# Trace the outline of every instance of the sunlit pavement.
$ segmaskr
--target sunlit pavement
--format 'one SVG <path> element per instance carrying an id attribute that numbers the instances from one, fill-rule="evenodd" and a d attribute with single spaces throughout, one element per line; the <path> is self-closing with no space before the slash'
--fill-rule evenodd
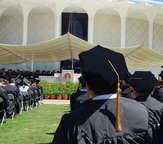
<path id="1" fill-rule="evenodd" d="M 70 100 L 54 100 L 48 99 L 50 100 L 46 99 L 43 99 L 42 103 L 45 104 L 70 104 Z"/>

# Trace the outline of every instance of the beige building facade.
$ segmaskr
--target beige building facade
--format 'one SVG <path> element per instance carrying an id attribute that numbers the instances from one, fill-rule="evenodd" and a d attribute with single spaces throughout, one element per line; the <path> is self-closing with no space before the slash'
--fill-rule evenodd
<path id="1" fill-rule="evenodd" d="M 27 45 L 39 43 L 58 37 L 62 35 L 62 27 L 63 23 L 62 14 L 65 13 L 70 13 L 86 14 L 88 18 L 87 33 L 87 38 L 88 42 L 101 45 L 105 47 L 126 47 L 143 44 L 147 46 L 157 52 L 163 54 L 163 13 L 162 4 L 158 2 L 153 2 L 152 7 L 148 1 L 143 1 L 134 2 L 123 0 L 118 1 L 102 0 L 32 0 L 4 0 L 0 2 L 0 43 L 8 44 L 23 45 Z M 34 69 L 39 69 L 60 70 L 60 62 L 50 62 L 48 63 L 35 63 Z M 23 64 L 13 65 L 7 67 L 14 68 L 18 68 L 28 70 L 30 70 L 31 64 L 29 63 L 25 63 Z"/>

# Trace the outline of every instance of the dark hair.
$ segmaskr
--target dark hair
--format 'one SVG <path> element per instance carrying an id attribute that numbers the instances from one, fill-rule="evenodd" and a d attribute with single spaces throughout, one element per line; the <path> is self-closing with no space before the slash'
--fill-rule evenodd
<path id="1" fill-rule="evenodd" d="M 96 84 L 90 83 L 88 82 L 89 87 L 95 92 L 95 94 L 99 95 L 108 94 L 115 93 L 117 89 L 117 84 L 111 85 L 113 86 L 108 86 L 103 83 L 103 84 L 98 83 L 100 84 L 98 84 L 94 83 Z"/>
<path id="2" fill-rule="evenodd" d="M 139 91 L 135 91 L 141 93 L 145 93 L 149 94 L 154 90 L 152 89 L 147 89 L 149 90 Z"/>
<path id="3" fill-rule="evenodd" d="M 84 77 L 82 76 L 79 77 L 79 82 L 84 89 L 86 87 L 86 83 Z"/>
<path id="4" fill-rule="evenodd" d="M 84 77 L 86 82 L 93 91 L 98 95 L 108 94 L 115 93 L 117 89 L 117 83 L 115 83 L 111 85 L 107 83 L 108 82 L 104 80 L 101 76 L 97 74 L 83 73 L 83 77 Z"/>

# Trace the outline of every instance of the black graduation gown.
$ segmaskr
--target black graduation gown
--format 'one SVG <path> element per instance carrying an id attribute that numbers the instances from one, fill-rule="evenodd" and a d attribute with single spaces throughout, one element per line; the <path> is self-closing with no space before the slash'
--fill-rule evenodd
<path id="1" fill-rule="evenodd" d="M 76 98 L 74 102 L 75 104 L 75 109 L 78 108 L 83 104 L 89 99 L 87 93 L 85 93 Z"/>
<path id="2" fill-rule="evenodd" d="M 121 98 L 122 121 L 122 132 L 116 132 L 115 128 L 116 112 L 116 99 L 102 100 L 89 100 L 79 108 L 69 114 L 65 114 L 62 118 L 60 123 L 54 136 L 52 144 L 151 144 L 152 134 L 149 121 L 149 117 L 148 112 L 144 105 L 132 100 L 125 98 Z"/>
<path id="3" fill-rule="evenodd" d="M 163 116 L 162 114 L 161 120 L 162 124 L 161 122 L 160 129 L 160 136 L 161 134 L 160 139 L 160 144 L 163 144 Z"/>
<path id="4" fill-rule="evenodd" d="M 141 95 L 143 96 L 139 96 L 134 99 L 135 100 L 143 104 L 148 108 L 154 110 L 156 110 L 161 111 L 163 107 L 163 104 L 154 98 L 148 95 Z"/>
<path id="5" fill-rule="evenodd" d="M 151 118 L 153 122 L 153 126 L 155 130 L 153 133 L 153 136 L 155 139 L 153 143 L 158 143 L 157 140 L 159 140 L 160 135 L 162 137 L 163 137 L 163 133 L 161 129 L 163 128 L 162 125 L 163 125 L 163 121 L 161 119 L 163 116 L 163 104 L 154 98 L 148 95 L 141 95 L 143 96 L 139 96 L 135 98 L 135 100 L 141 103 L 146 106 L 149 110 L 151 117 Z M 160 126 L 161 124 L 161 128 L 160 130 Z M 161 134 L 160 132 L 161 130 Z"/>
<path id="6" fill-rule="evenodd" d="M 153 93 L 152 97 L 163 103 L 163 85 L 162 87 L 163 84 L 161 82 L 161 86 L 157 88 L 156 87 Z"/>
<path id="7" fill-rule="evenodd" d="M 7 110 L 8 102 L 7 92 L 1 85 L 0 88 L 0 97 L 3 99 L 4 105 L 5 110 Z"/>
<path id="8" fill-rule="evenodd" d="M 70 101 L 70 107 L 71 111 L 74 110 L 79 107 L 79 105 L 85 101 L 86 99 L 85 95 L 82 94 L 86 94 L 86 91 L 83 91 L 79 89 L 80 90 L 75 91 L 77 92 L 71 94 Z M 84 95 L 81 97 L 79 96 Z"/>
<path id="9" fill-rule="evenodd" d="M 7 94 L 12 94 L 14 97 L 15 106 L 16 110 L 16 113 L 19 113 L 20 111 L 21 106 L 19 98 L 20 94 L 20 92 L 18 88 L 19 87 L 17 87 L 13 85 L 7 85 L 2 87 L 7 91 Z"/>

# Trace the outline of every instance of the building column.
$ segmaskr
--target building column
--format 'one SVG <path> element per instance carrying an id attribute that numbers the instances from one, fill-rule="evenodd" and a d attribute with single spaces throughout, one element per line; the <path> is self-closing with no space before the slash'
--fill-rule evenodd
<path id="1" fill-rule="evenodd" d="M 123 5 L 119 5 L 117 8 L 119 9 L 115 9 L 118 13 L 120 17 L 121 23 L 121 44 L 120 44 L 122 49 L 123 48 L 126 46 L 126 22 L 127 14 L 129 7 L 129 5 L 127 1 L 123 3 L 121 4 Z"/>
<path id="2" fill-rule="evenodd" d="M 125 47 L 126 33 L 125 35 L 126 31 L 126 17 L 125 16 L 121 16 L 121 48 L 124 48 Z"/>
<path id="3" fill-rule="evenodd" d="M 146 11 L 145 14 L 148 20 L 148 25 L 149 25 L 148 29 L 149 27 L 148 32 L 148 47 L 152 49 L 153 47 L 153 37 L 154 25 L 154 21 L 156 14 L 157 16 L 158 10 L 154 10 L 151 14 L 150 11 Z M 150 16 L 149 14 L 150 12 Z"/>
<path id="4" fill-rule="evenodd" d="M 149 48 L 151 48 L 152 50 L 153 46 L 153 19 L 150 19 L 149 22 L 149 43 L 148 44 Z"/>
<path id="5" fill-rule="evenodd" d="M 55 11 L 55 17 L 54 21 L 55 25 L 54 24 L 55 35 L 54 33 L 55 38 L 59 38 L 57 37 L 61 36 L 61 27 L 62 23 L 61 25 L 62 16 L 62 12 L 60 11 Z M 61 63 L 61 61 L 55 61 L 54 64 L 55 68 L 53 68 L 57 71 L 60 71 Z"/>
<path id="6" fill-rule="evenodd" d="M 26 45 L 27 43 L 27 30 L 28 26 L 27 28 L 28 22 L 28 14 L 30 13 L 25 12 L 23 16 L 23 43 L 21 44 Z"/>
<path id="7" fill-rule="evenodd" d="M 90 13 L 89 15 L 88 13 L 88 42 L 93 43 L 94 29 L 94 20 L 95 14 L 94 13 Z"/>
<path id="8" fill-rule="evenodd" d="M 59 37 L 60 35 L 61 37 L 61 21 L 62 13 L 60 12 L 56 12 L 55 15 L 55 27 L 54 25 L 55 33 L 55 38 Z"/>
<path id="9" fill-rule="evenodd" d="M 22 1 L 20 1 L 20 5 L 22 9 L 23 14 L 22 12 L 23 18 L 23 37 L 22 44 L 25 45 L 27 44 L 27 40 L 28 26 L 28 16 L 30 12 L 31 9 L 34 8 L 34 5 L 31 5 L 26 3 Z"/>

